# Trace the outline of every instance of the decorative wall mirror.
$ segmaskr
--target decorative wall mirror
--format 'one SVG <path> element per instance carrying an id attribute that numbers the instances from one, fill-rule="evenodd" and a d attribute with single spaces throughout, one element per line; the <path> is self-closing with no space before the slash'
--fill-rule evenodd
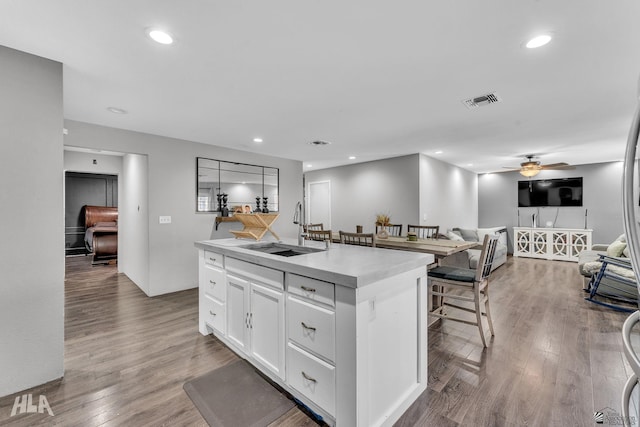
<path id="1" fill-rule="evenodd" d="M 197 172 L 197 189 L 196 212 L 212 212 L 232 215 L 235 211 L 240 210 L 255 212 L 277 212 L 279 208 L 278 204 L 279 186 L 279 169 L 275 168 L 216 160 L 198 157 L 196 166 Z"/>

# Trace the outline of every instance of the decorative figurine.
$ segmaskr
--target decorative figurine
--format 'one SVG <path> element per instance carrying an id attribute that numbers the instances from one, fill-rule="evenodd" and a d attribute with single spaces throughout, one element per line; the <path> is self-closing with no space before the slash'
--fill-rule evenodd
<path id="1" fill-rule="evenodd" d="M 268 198 L 267 197 L 263 197 L 263 206 L 262 213 L 269 213 L 269 210 L 267 206 L 268 202 Z"/>
<path id="2" fill-rule="evenodd" d="M 222 211 L 221 209 L 222 214 L 220 214 L 224 217 L 228 217 L 229 215 L 229 210 L 227 206 L 228 194 L 224 193 L 222 195 Z"/>

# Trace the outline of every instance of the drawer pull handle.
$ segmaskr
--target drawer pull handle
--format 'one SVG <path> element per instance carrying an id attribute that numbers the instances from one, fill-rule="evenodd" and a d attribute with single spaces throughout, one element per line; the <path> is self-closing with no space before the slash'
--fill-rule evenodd
<path id="1" fill-rule="evenodd" d="M 212 280 L 209 281 L 209 282 L 214 285 L 216 284 L 216 282 Z"/>
<path id="2" fill-rule="evenodd" d="M 211 258 L 210 256 L 209 260 L 213 262 L 216 262 L 216 259 L 215 258 Z"/>
<path id="3" fill-rule="evenodd" d="M 305 286 L 301 286 L 301 289 L 308 292 L 316 292 L 316 289 L 307 287 Z"/>
<path id="4" fill-rule="evenodd" d="M 301 371 L 302 376 L 307 380 L 313 382 L 313 383 L 317 383 L 317 380 L 309 376 L 303 371 Z"/>
<path id="5" fill-rule="evenodd" d="M 216 316 L 216 313 L 215 313 L 210 310 L 209 313 L 214 316 Z"/>
<path id="6" fill-rule="evenodd" d="M 317 330 L 315 329 L 317 328 L 313 327 L 307 325 L 303 322 L 301 322 L 302 327 L 308 330 L 314 331 L 314 332 Z"/>

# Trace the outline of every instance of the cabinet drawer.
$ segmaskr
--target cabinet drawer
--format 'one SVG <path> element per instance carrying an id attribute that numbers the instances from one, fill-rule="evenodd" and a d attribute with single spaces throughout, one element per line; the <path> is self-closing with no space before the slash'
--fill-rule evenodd
<path id="1" fill-rule="evenodd" d="M 205 322 L 215 329 L 222 333 L 226 333 L 226 326 L 225 305 L 205 295 L 204 300 L 202 305 L 203 311 L 201 315 Z"/>
<path id="2" fill-rule="evenodd" d="M 227 271 L 239 274 L 247 278 L 273 287 L 280 290 L 284 290 L 284 273 L 281 271 L 240 260 L 233 258 L 226 258 L 225 263 Z"/>
<path id="3" fill-rule="evenodd" d="M 204 250 L 204 260 L 206 264 L 215 266 L 219 268 L 224 268 L 224 256 L 217 253 L 206 250 Z"/>
<path id="4" fill-rule="evenodd" d="M 287 349 L 287 376 L 289 385 L 304 395 L 333 416 L 335 416 L 335 367 L 317 358 L 292 344 L 288 344 Z"/>
<path id="5" fill-rule="evenodd" d="M 213 267 L 209 265 L 205 265 L 204 269 L 202 270 L 203 274 L 200 285 L 204 288 L 204 292 L 222 302 L 226 301 L 226 273 L 222 270 Z"/>
<path id="6" fill-rule="evenodd" d="M 335 285 L 332 283 L 321 281 L 307 277 L 294 274 L 288 274 L 288 291 L 292 294 L 298 295 L 307 299 L 317 302 L 329 305 L 333 307 L 334 303 Z"/>
<path id="7" fill-rule="evenodd" d="M 303 347 L 331 361 L 335 361 L 335 313 L 331 310 L 300 300 L 294 297 L 289 297 L 287 302 L 288 324 L 288 329 L 289 339 Z"/>

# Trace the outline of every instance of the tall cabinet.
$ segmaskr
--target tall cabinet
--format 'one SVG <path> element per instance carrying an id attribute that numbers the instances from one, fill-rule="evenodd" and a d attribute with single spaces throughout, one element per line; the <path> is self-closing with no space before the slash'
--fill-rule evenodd
<path id="1" fill-rule="evenodd" d="M 514 257 L 525 257 L 546 259 L 551 260 L 578 261 L 579 254 L 584 250 L 589 250 L 592 245 L 592 229 L 543 228 L 514 227 Z"/>

